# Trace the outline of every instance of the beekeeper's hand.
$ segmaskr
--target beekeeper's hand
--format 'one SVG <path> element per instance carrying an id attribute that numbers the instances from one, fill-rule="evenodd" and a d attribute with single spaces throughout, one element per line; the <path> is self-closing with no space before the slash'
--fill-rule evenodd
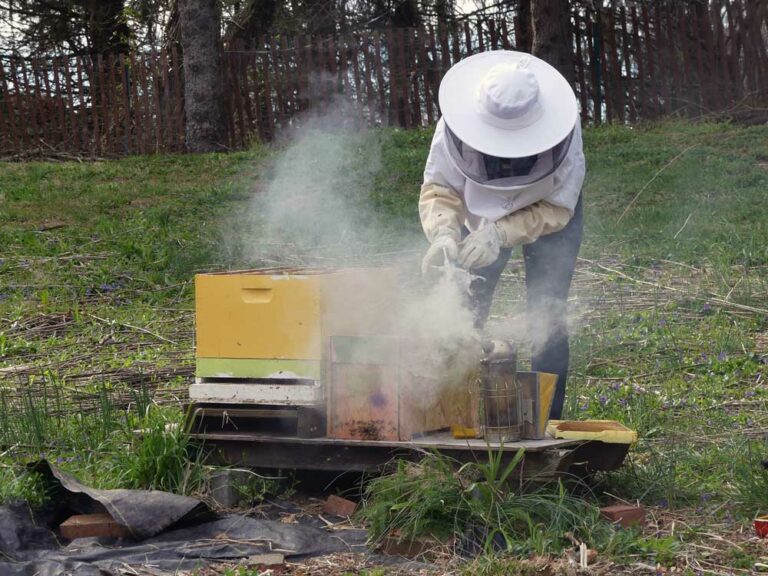
<path id="1" fill-rule="evenodd" d="M 467 269 L 477 269 L 486 267 L 492 264 L 498 259 L 501 246 L 501 241 L 499 233 L 495 224 L 489 224 L 471 233 L 460 243 L 459 247 L 458 262 L 461 267 Z"/>
<path id="2" fill-rule="evenodd" d="M 449 234 L 443 234 L 437 236 L 431 244 L 422 261 L 422 275 L 427 276 L 444 266 L 449 262 L 456 262 L 458 255 L 458 245 L 455 239 Z"/>

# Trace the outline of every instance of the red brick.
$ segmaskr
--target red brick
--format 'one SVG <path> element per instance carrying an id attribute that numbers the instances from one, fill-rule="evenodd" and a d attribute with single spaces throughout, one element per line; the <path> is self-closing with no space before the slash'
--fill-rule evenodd
<path id="1" fill-rule="evenodd" d="M 356 503 L 332 494 L 327 499 L 323 507 L 323 511 L 324 513 L 341 517 L 349 517 L 353 515 L 357 507 Z"/>
<path id="2" fill-rule="evenodd" d="M 85 537 L 110 537 L 119 538 L 128 537 L 129 533 L 127 529 L 115 521 L 112 517 L 107 514 L 88 514 L 72 516 L 60 525 L 61 535 L 65 538 L 70 540 Z"/>
<path id="3" fill-rule="evenodd" d="M 644 523 L 645 512 L 642 507 L 621 504 L 617 504 L 601 508 L 600 511 L 601 515 L 612 523 L 617 523 L 626 528 L 627 527 Z"/>

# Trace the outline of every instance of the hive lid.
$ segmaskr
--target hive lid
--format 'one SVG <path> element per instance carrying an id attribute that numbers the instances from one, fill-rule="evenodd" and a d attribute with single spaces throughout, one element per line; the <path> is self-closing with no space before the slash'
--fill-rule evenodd
<path id="1" fill-rule="evenodd" d="M 556 439 L 590 440 L 620 444 L 631 444 L 637 441 L 637 432 L 626 427 L 617 421 L 603 420 L 565 421 L 557 420 L 551 420 L 546 431 Z"/>

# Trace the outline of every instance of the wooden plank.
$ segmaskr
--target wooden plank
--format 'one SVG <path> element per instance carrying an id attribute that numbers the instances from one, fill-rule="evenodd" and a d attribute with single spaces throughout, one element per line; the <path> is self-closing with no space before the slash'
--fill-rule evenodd
<path id="1" fill-rule="evenodd" d="M 37 115 L 37 103 L 33 101 L 32 92 L 29 81 L 26 62 L 23 60 L 19 59 L 19 63 L 21 68 L 24 92 L 23 90 L 24 108 L 26 112 L 27 121 L 30 122 L 32 131 L 31 142 L 36 146 L 40 136 L 40 132 Z M 34 102 L 30 106 L 30 101 Z"/>
<path id="2" fill-rule="evenodd" d="M 243 77 L 239 74 L 241 55 L 239 52 L 232 52 L 227 54 L 227 72 L 229 76 L 234 100 L 234 105 L 237 121 L 238 133 L 233 139 L 233 144 L 238 143 L 241 148 L 245 148 L 247 141 L 247 133 L 245 123 L 244 96 L 242 92 L 241 84 Z"/>
<path id="3" fill-rule="evenodd" d="M 139 56 L 138 60 L 140 77 L 141 91 L 140 95 L 142 111 L 141 121 L 139 125 L 139 131 L 143 140 L 143 153 L 149 154 L 153 152 L 152 141 L 153 143 L 153 133 L 152 126 L 150 97 L 148 85 L 148 81 L 149 67 L 146 62 L 146 54 Z"/>
<path id="4" fill-rule="evenodd" d="M 305 80 L 306 82 L 306 71 L 308 66 L 305 59 L 302 56 L 304 51 L 303 48 L 305 40 L 303 35 L 299 35 L 294 40 L 294 55 L 296 66 L 295 76 L 296 86 L 296 107 L 297 111 L 302 111 L 306 109 L 306 104 L 304 100 L 307 94 Z"/>
<path id="5" fill-rule="evenodd" d="M 595 21 L 599 35 L 595 42 L 595 48 L 598 53 L 599 59 L 599 69 L 601 73 L 603 90 L 602 91 L 606 114 L 606 120 L 608 123 L 612 122 L 614 116 L 613 105 L 612 75 L 606 60 L 609 60 L 605 52 L 610 49 L 610 39 L 606 40 L 604 31 L 606 26 L 604 24 L 605 19 L 601 11 L 597 11 L 595 17 Z"/>
<path id="6" fill-rule="evenodd" d="M 660 0 L 655 0 L 654 4 L 655 14 L 655 20 L 654 24 L 656 36 L 656 43 L 655 50 L 658 55 L 658 75 L 660 88 L 661 104 L 662 110 L 667 114 L 670 110 L 670 95 L 667 87 L 668 85 L 669 69 L 665 60 L 665 54 L 667 49 L 662 28 L 661 5 Z"/>
<path id="7" fill-rule="evenodd" d="M 353 42 L 346 42 L 346 53 L 347 61 L 351 63 L 352 69 L 352 80 L 354 87 L 354 99 L 357 105 L 358 114 L 362 114 L 365 102 L 362 90 L 362 82 L 360 70 L 360 46 L 366 47 L 362 44 L 361 37 L 353 37 Z"/>
<path id="8" fill-rule="evenodd" d="M 160 60 L 161 78 L 163 85 L 162 107 L 166 130 L 163 137 L 163 149 L 167 151 L 173 150 L 174 139 L 177 132 L 175 125 L 175 117 L 173 111 L 173 99 L 171 93 L 168 52 L 166 46 L 160 49 Z"/>
<path id="9" fill-rule="evenodd" d="M 286 97 L 288 90 L 286 74 L 282 70 L 277 43 L 278 41 L 274 34 L 268 36 L 269 44 L 269 49 L 274 80 L 276 101 L 276 121 L 281 125 L 286 121 L 289 116 Z M 242 97 L 240 97 L 238 103 L 238 119 L 242 111 Z M 240 79 L 237 75 L 233 75 L 239 90 Z"/>
<path id="10" fill-rule="evenodd" d="M 227 404 L 235 404 L 254 403 L 286 406 L 313 405 L 323 402 L 324 398 L 323 388 L 319 383 L 307 384 L 289 384 L 230 382 L 225 383 L 214 380 L 198 379 L 189 388 L 189 397 L 192 401 Z"/>
<path id="11" fill-rule="evenodd" d="M 671 101 L 671 105 L 673 110 L 679 109 L 683 104 L 681 74 L 679 53 L 676 47 L 675 36 L 676 36 L 673 23 L 674 14 L 675 14 L 674 8 L 668 7 L 665 11 L 667 41 L 668 65 L 668 70 L 671 75 L 672 80 L 671 84 L 674 90 L 674 97 L 670 95 Z M 678 38 L 678 43 L 683 39 Z"/>
<path id="12" fill-rule="evenodd" d="M 434 121 L 433 105 L 432 100 L 432 68 L 427 44 L 430 42 L 434 48 L 434 36 L 431 36 L 427 29 L 422 27 L 418 31 L 418 47 L 419 53 L 420 73 L 423 79 L 424 93 L 424 97 L 427 125 L 431 125 Z"/>
<path id="13" fill-rule="evenodd" d="M 458 27 L 456 24 L 451 27 L 452 37 L 452 48 L 453 62 L 454 64 L 461 60 L 462 56 Z"/>
<path id="14" fill-rule="evenodd" d="M 715 18 L 714 14 L 705 5 L 703 12 L 706 28 L 706 43 L 710 66 L 710 74 L 713 103 L 718 110 L 724 109 L 728 100 L 727 95 L 728 90 L 727 81 L 723 76 L 717 52 L 717 26 L 714 22 Z"/>
<path id="15" fill-rule="evenodd" d="M 290 119 L 297 113 L 296 100 L 298 85 L 298 80 L 291 65 L 291 55 L 295 52 L 291 49 L 293 44 L 287 36 L 281 36 L 278 46 L 284 81 L 285 92 L 284 96 L 286 114 Z M 243 74 L 244 85 L 246 88 L 244 97 L 246 105 L 249 103 L 249 96 L 245 79 Z M 242 57 L 241 62 L 246 61 Z M 248 113 L 247 106 L 245 111 Z"/>
<path id="16" fill-rule="evenodd" d="M 588 121 L 589 115 L 584 66 L 584 60 L 582 52 L 581 18 L 577 10 L 574 14 L 574 31 L 576 51 L 577 80 L 579 88 L 579 99 L 581 111 L 581 120 L 585 123 Z"/>
<path id="17" fill-rule="evenodd" d="M 397 72 L 398 64 L 395 52 L 395 45 L 394 32 L 392 28 L 388 28 L 386 33 L 387 62 L 389 70 L 389 99 L 388 124 L 391 125 L 401 126 L 398 108 L 399 106 L 399 81 Z"/>
<path id="18" fill-rule="evenodd" d="M 83 130 L 82 147 L 83 151 L 87 150 L 92 153 L 92 144 L 90 134 L 87 107 L 85 103 L 85 92 L 83 78 L 83 62 L 81 57 L 75 57 L 78 89 L 80 112 L 80 119 Z"/>
<path id="19" fill-rule="evenodd" d="M 184 105 L 184 88 L 181 76 L 182 61 L 175 44 L 173 44 L 171 50 L 173 73 L 174 111 L 174 115 L 176 119 L 176 126 L 175 143 L 174 150 L 185 150 L 185 128 Z"/>
<path id="20" fill-rule="evenodd" d="M 0 57 L 0 86 L 5 97 L 4 101 L 6 112 L 4 116 L 4 126 L 8 126 L 5 130 L 11 137 L 11 141 L 14 148 L 17 152 L 20 151 L 21 140 L 16 125 L 16 112 L 12 97 L 9 89 L 4 70 L 5 65 Z M 2 116 L 2 109 L 0 109 L 0 116 Z"/>
<path id="21" fill-rule="evenodd" d="M 81 115 L 77 111 L 74 101 L 74 93 L 72 79 L 72 71 L 70 67 L 70 57 L 64 57 L 63 62 L 64 86 L 68 106 L 69 128 L 72 138 L 74 150 L 78 152 L 82 149 L 81 136 L 82 136 Z"/>
<path id="22" fill-rule="evenodd" d="M 114 150 L 123 154 L 127 154 L 125 139 L 125 125 L 124 118 L 127 113 L 124 109 L 123 105 L 124 97 L 123 99 L 124 92 L 121 79 L 121 70 L 119 55 L 110 54 L 109 61 L 109 69 L 111 73 L 111 95 L 114 111 L 114 126 L 113 130 L 114 136 Z M 119 144 L 122 139 L 122 145 Z"/>
<path id="23" fill-rule="evenodd" d="M 21 93 L 21 88 L 16 69 L 19 61 L 13 57 L 9 57 L 9 62 L 8 75 L 13 86 L 16 104 L 17 118 L 17 123 L 19 138 L 22 150 L 26 149 L 29 138 L 28 128 L 30 123 Z"/>
<path id="24" fill-rule="evenodd" d="M 504 18 L 501 22 L 501 35 L 502 45 L 503 49 L 507 50 L 511 50 L 512 46 L 506 20 Z"/>
<path id="25" fill-rule="evenodd" d="M 349 35 L 339 39 L 337 46 L 338 52 L 339 74 L 342 92 L 345 98 L 351 101 L 355 101 L 353 94 L 354 72 L 352 69 L 352 49 L 350 46 Z M 360 120 L 357 117 L 355 121 Z"/>
<path id="26" fill-rule="evenodd" d="M 412 111 L 411 116 L 413 126 L 419 126 L 423 125 L 422 118 L 419 78 L 419 66 L 420 62 L 419 57 L 421 53 L 417 46 L 418 39 L 417 36 L 417 29 L 411 28 L 405 31 L 406 40 L 403 49 L 407 51 L 410 56 L 409 65 L 409 72 L 411 76 L 412 89 L 411 91 Z"/>
<path id="27" fill-rule="evenodd" d="M 428 79 L 430 87 L 430 91 L 431 95 L 428 99 L 428 105 L 434 108 L 435 116 L 439 116 L 439 103 L 438 98 L 440 78 L 439 69 L 439 64 L 435 33 L 434 27 L 430 24 L 429 27 L 429 48 L 431 59 L 431 64 L 428 71 Z"/>
<path id="28" fill-rule="evenodd" d="M 625 123 L 625 100 L 624 95 L 625 91 L 624 82 L 622 75 L 622 69 L 619 56 L 619 49 L 616 34 L 616 26 L 614 10 L 609 8 L 608 13 L 608 51 L 607 55 L 611 72 L 611 95 L 612 102 L 616 116 L 620 122 Z"/>
<path id="29" fill-rule="evenodd" d="M 620 15 L 622 35 L 622 52 L 624 69 L 625 69 L 627 105 L 630 123 L 634 124 L 637 118 L 636 102 L 634 92 L 633 69 L 630 56 L 632 51 L 637 55 L 637 51 L 630 50 L 630 43 L 627 22 L 627 15 L 625 7 L 621 6 L 620 11 Z"/>
<path id="30" fill-rule="evenodd" d="M 48 74 L 46 67 L 42 60 L 38 58 L 33 60 L 33 69 L 35 72 L 36 82 L 35 80 L 36 93 L 39 97 L 39 104 L 42 117 L 41 123 L 45 140 L 49 147 L 55 147 L 56 143 L 55 127 L 54 127 L 56 116 L 54 111 Z"/>
<path id="31" fill-rule="evenodd" d="M 94 73 L 98 79 L 97 84 L 99 96 L 97 100 L 99 109 L 99 114 L 102 119 L 101 130 L 101 139 L 100 144 L 102 153 L 108 153 L 111 151 L 110 132 L 110 122 L 111 112 L 108 100 L 109 96 L 108 77 L 106 73 L 106 65 L 102 54 L 97 54 Z"/>
<path id="32" fill-rule="evenodd" d="M 165 130 L 163 119 L 160 97 L 160 86 L 159 59 L 154 47 L 150 53 L 150 60 L 151 64 L 150 71 L 152 79 L 152 86 L 151 90 L 155 121 L 155 151 L 159 153 L 162 149 L 163 137 Z"/>
<path id="33" fill-rule="evenodd" d="M 239 54 L 238 62 L 238 74 L 241 80 L 243 87 L 243 101 L 247 125 L 247 134 L 249 141 L 254 131 L 258 134 L 258 122 L 254 113 L 254 106 L 251 95 L 252 91 L 248 66 L 250 59 L 250 54 L 246 52 Z M 256 84 L 253 88 L 254 93 L 258 91 L 258 87 Z"/>
<path id="34" fill-rule="evenodd" d="M 701 44 L 702 40 L 699 34 L 698 23 L 694 12 L 689 19 L 692 31 L 692 36 L 694 43 L 694 53 L 696 61 L 697 74 L 698 100 L 700 103 L 700 109 L 705 109 L 708 105 L 706 97 L 705 83 L 704 60 Z"/>
<path id="35" fill-rule="evenodd" d="M 255 40 L 252 45 L 252 51 L 247 55 L 247 60 L 250 65 L 253 89 L 253 104 L 255 112 L 255 126 L 259 139 L 263 142 L 267 141 L 265 130 L 265 124 L 262 100 L 261 83 L 258 71 L 258 55 L 256 52 Z M 303 45 L 298 48 L 304 49 Z"/>
<path id="36" fill-rule="evenodd" d="M 266 128 L 265 133 L 269 142 L 275 137 L 275 120 L 273 111 L 272 94 L 272 84 L 269 72 L 269 59 L 268 54 L 265 50 L 261 52 L 261 72 L 263 80 L 263 85 L 264 89 L 263 96 L 263 103 L 266 114 Z M 260 39 L 260 46 L 266 46 L 263 35 Z"/>
<path id="37" fill-rule="evenodd" d="M 375 73 L 372 66 L 372 60 L 371 51 L 373 44 L 370 34 L 365 31 L 361 37 L 361 43 L 363 50 L 363 59 L 364 69 L 363 78 L 366 89 L 365 98 L 360 101 L 368 111 L 368 120 L 371 125 L 375 124 L 377 106 L 376 105 L 376 93 L 373 86 L 373 78 Z"/>
<path id="38" fill-rule="evenodd" d="M 601 81 L 601 59 L 598 53 L 600 49 L 598 44 L 593 38 L 597 33 L 599 41 L 599 24 L 591 18 L 592 11 L 588 8 L 585 13 L 585 17 L 587 44 L 590 60 L 591 79 L 592 91 L 593 113 L 592 117 L 595 124 L 600 124 L 602 120 Z"/>
<path id="39" fill-rule="evenodd" d="M 654 61 L 655 56 L 653 48 L 654 44 L 652 38 L 651 33 L 649 12 L 647 3 L 642 3 L 641 9 L 643 24 L 643 30 L 645 38 L 645 61 L 647 65 L 647 75 L 645 76 L 643 84 L 645 85 L 649 78 L 652 83 L 649 87 L 647 95 L 647 100 L 642 104 L 646 115 L 649 119 L 654 116 L 658 109 L 658 86 L 656 79 Z"/>
<path id="40" fill-rule="evenodd" d="M 60 74 L 60 63 L 61 59 L 53 56 L 52 61 L 53 81 L 56 95 L 55 104 L 58 113 L 57 122 L 59 133 L 59 144 L 64 145 L 70 141 L 72 131 L 67 129 L 67 122 L 65 106 L 65 95 L 62 89 L 62 84 Z"/>
<path id="41" fill-rule="evenodd" d="M 734 9 L 730 0 L 726 0 L 725 4 L 726 14 L 728 22 L 728 38 L 731 45 L 729 56 L 731 75 L 731 83 L 733 97 L 735 101 L 740 100 L 743 92 L 742 87 L 742 80 L 739 55 L 739 46 L 738 42 L 740 36 L 737 32 L 736 20 L 735 18 Z"/>
<path id="42" fill-rule="evenodd" d="M 730 70 L 730 59 L 728 58 L 723 20 L 723 8 L 721 0 L 714 0 L 713 4 L 714 18 L 716 23 L 717 39 L 720 73 L 724 90 L 724 98 L 727 106 L 731 104 L 735 101 L 735 96 L 733 91 L 734 85 L 733 77 Z"/>
<path id="43" fill-rule="evenodd" d="M 498 45 L 498 37 L 496 29 L 496 24 L 494 19 L 489 19 L 488 24 L 491 47 L 492 50 L 497 50 L 499 46 Z"/>
<path id="44" fill-rule="evenodd" d="M 387 92 L 385 88 L 385 83 L 384 79 L 381 49 L 381 36 L 380 32 L 376 32 L 374 39 L 374 54 L 377 83 L 379 97 L 380 119 L 382 125 L 391 125 L 391 119 L 388 115 L 389 106 L 386 97 Z M 391 100 L 391 89 L 389 93 Z"/>
<path id="45" fill-rule="evenodd" d="M 478 44 L 478 52 L 485 52 L 485 44 L 483 36 L 484 34 L 482 20 L 478 20 L 477 24 Z"/>
<path id="46" fill-rule="evenodd" d="M 451 66 L 451 58 L 448 35 L 447 24 L 443 22 L 438 24 L 438 34 L 440 46 L 441 62 L 440 76 L 443 76 Z"/>
<path id="47" fill-rule="evenodd" d="M 683 92 L 686 102 L 695 102 L 696 98 L 691 89 L 693 85 L 693 81 L 690 44 L 687 28 L 688 17 L 684 6 L 682 6 L 678 12 L 678 36 L 680 43 L 680 53 L 679 57 L 682 63 L 681 74 L 684 88 Z M 692 111 L 690 106 L 686 104 L 684 109 L 689 116 Z"/>
<path id="48" fill-rule="evenodd" d="M 142 105 L 139 91 L 140 85 L 140 78 L 139 65 L 136 56 L 132 53 L 129 54 L 130 76 L 131 100 L 132 115 L 131 118 L 136 151 L 140 154 L 144 154 L 146 150 L 142 130 L 143 125 L 142 112 Z"/>
<path id="49" fill-rule="evenodd" d="M 640 25 L 636 7 L 633 5 L 631 8 L 632 32 L 632 39 L 638 78 L 636 94 L 636 98 L 634 106 L 637 117 L 643 119 L 646 109 L 645 71 L 643 45 L 640 38 Z"/>
<path id="50" fill-rule="evenodd" d="M 261 443 L 267 441 L 282 444 L 299 444 L 303 446 L 326 445 L 337 447 L 345 446 L 366 447 L 411 447 L 421 449 L 437 449 L 457 451 L 473 451 L 478 450 L 486 454 L 489 445 L 495 450 L 515 452 L 522 448 L 527 452 L 539 452 L 583 444 L 583 440 L 545 438 L 541 440 L 521 440 L 513 442 L 506 442 L 503 446 L 499 443 L 482 439 L 454 439 L 449 432 L 434 432 L 408 441 L 386 440 L 352 439 L 341 439 L 325 437 L 311 438 L 298 438 L 294 436 L 276 436 L 256 433 L 223 431 L 214 433 L 194 434 L 191 437 L 202 439 Z"/>
<path id="51" fill-rule="evenodd" d="M 131 90 L 130 71 L 124 54 L 120 53 L 118 61 L 119 68 L 122 78 L 123 112 L 123 130 L 124 132 L 123 141 L 124 153 L 129 154 L 135 151 L 132 144 L 131 125 Z"/>
<path id="52" fill-rule="evenodd" d="M 399 72 L 401 77 L 398 81 L 401 97 L 401 101 L 402 117 L 404 121 L 406 129 L 410 129 L 412 125 L 412 115 L 410 93 L 410 88 L 408 82 L 408 71 L 409 67 L 406 29 L 400 27 L 397 32 L 399 60 Z"/>
<path id="53" fill-rule="evenodd" d="M 464 20 L 463 27 L 465 43 L 465 48 L 464 53 L 465 57 L 473 54 L 473 50 L 472 46 L 470 26 L 468 20 Z"/>

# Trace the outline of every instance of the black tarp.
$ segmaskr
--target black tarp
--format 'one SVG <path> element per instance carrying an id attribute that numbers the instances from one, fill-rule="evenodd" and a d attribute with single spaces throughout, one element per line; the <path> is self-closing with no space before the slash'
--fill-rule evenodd
<path id="1" fill-rule="evenodd" d="M 216 518 L 204 504 L 197 499 L 156 491 L 126 490 L 97 490 L 84 485 L 42 460 L 32 467 L 49 481 L 54 494 L 53 505 L 44 511 L 32 512 L 26 504 L 0 506 L 0 576 L 46 576 L 119 574 L 127 566 L 145 566 L 164 572 L 188 570 L 211 561 L 236 560 L 271 552 L 280 552 L 290 559 L 340 552 L 366 552 L 366 534 L 364 530 L 346 530 L 330 531 L 311 526 L 233 515 Z M 57 538 L 55 527 L 71 513 L 91 513 L 105 511 L 129 530 L 133 537 L 129 539 L 107 539 L 85 538 L 66 543 Z"/>

